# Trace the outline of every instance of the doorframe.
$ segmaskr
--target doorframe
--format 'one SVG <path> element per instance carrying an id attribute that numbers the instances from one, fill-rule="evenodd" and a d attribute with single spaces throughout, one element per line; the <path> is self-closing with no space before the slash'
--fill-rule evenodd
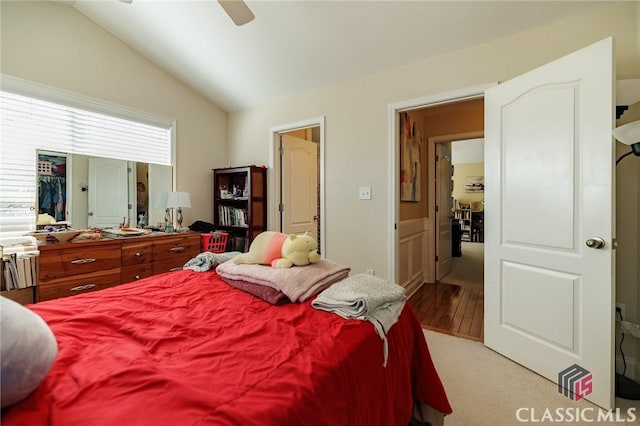
<path id="1" fill-rule="evenodd" d="M 390 224 L 388 238 L 388 266 L 389 276 L 394 282 L 398 282 L 398 260 L 399 244 L 398 231 L 399 209 L 400 202 L 399 197 L 399 114 L 405 111 L 441 105 L 483 97 L 486 90 L 497 85 L 498 81 L 441 93 L 395 103 L 389 105 L 388 147 L 389 169 L 389 192 L 390 196 L 389 209 Z"/>
<path id="2" fill-rule="evenodd" d="M 280 185 L 278 180 L 281 174 L 281 168 L 278 160 L 279 138 L 280 134 L 303 129 L 315 127 L 319 127 L 319 188 L 320 234 L 320 239 L 318 248 L 323 258 L 325 257 L 326 239 L 326 235 L 325 226 L 326 222 L 325 205 L 325 117 L 321 116 L 305 120 L 276 126 L 269 128 L 269 160 L 268 179 L 270 191 L 275 196 L 269 197 L 268 204 L 268 224 L 268 229 L 277 229 L 279 212 L 278 207 L 281 201 Z"/>
<path id="3" fill-rule="evenodd" d="M 454 134 L 433 136 L 427 139 L 428 163 L 429 167 L 434 167 L 436 154 L 436 144 L 443 143 L 448 143 L 462 140 L 480 138 L 484 138 L 484 130 L 479 131 L 467 132 Z M 435 208 L 436 204 L 435 173 L 427 173 L 427 185 L 431 190 L 428 194 L 428 212 L 431 219 L 429 221 L 434 231 L 431 238 L 427 238 L 427 248 L 429 253 L 436 253 L 436 232 L 438 232 L 436 221 L 437 221 Z M 436 282 L 436 273 L 435 256 L 429 256 L 427 260 L 427 269 L 426 276 L 427 282 Z"/>

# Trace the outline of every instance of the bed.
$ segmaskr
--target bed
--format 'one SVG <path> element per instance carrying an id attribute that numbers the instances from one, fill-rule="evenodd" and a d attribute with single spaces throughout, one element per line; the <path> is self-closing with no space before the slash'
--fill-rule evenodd
<path id="1" fill-rule="evenodd" d="M 182 270 L 91 293 L 30 305 L 30 309 L 44 318 L 56 337 L 59 352 L 46 378 L 30 396 L 2 412 L 2 425 L 66 425 L 368 425 L 408 425 L 417 406 L 427 415 L 451 413 L 451 408 L 430 356 L 421 328 L 410 306 L 406 304 L 397 322 L 388 333 L 388 363 L 383 367 L 382 341 L 369 322 L 344 319 L 337 315 L 311 308 L 311 300 L 275 306 L 228 285 L 215 271 L 199 272 Z"/>

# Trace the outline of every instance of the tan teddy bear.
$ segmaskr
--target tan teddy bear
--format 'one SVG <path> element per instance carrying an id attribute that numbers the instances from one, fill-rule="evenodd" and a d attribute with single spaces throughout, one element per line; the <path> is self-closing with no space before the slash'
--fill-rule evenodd
<path id="1" fill-rule="evenodd" d="M 266 231 L 261 233 L 252 241 L 249 252 L 236 256 L 233 260 L 235 264 L 257 264 L 270 265 L 276 268 L 289 268 L 293 266 L 302 266 L 317 262 L 321 259 L 317 249 L 317 242 L 313 238 L 306 234 L 302 235 L 293 234 L 289 235 L 272 231 Z"/>

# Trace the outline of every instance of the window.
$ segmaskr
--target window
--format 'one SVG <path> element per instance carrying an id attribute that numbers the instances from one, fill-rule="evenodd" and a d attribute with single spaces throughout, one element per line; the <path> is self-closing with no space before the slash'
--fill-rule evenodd
<path id="1" fill-rule="evenodd" d="M 73 100 L 74 106 L 16 93 L 11 91 L 0 91 L 0 238 L 20 236 L 35 229 L 37 161 L 36 150 L 44 150 L 167 165 L 172 165 L 172 133 L 173 123 L 169 118 L 159 123 L 156 118 L 143 120 L 144 114 L 136 113 L 127 114 L 126 110 L 89 100 L 85 101 L 91 108 L 81 108 L 75 105 L 83 103 L 83 99 L 69 96 L 60 91 L 53 93 Z M 102 111 L 110 109 L 118 113 L 111 115 Z M 135 119 L 122 118 L 127 115 L 136 116 Z"/>

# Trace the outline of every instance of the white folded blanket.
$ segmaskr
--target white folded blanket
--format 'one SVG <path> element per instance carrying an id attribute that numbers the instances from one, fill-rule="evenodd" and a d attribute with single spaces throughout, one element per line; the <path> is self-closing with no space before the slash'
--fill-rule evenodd
<path id="1" fill-rule="evenodd" d="M 312 307 L 334 313 L 348 319 L 356 319 L 370 321 L 383 341 L 384 366 L 386 366 L 388 351 L 388 343 L 385 335 L 397 321 L 406 301 L 405 288 L 375 276 L 364 274 L 356 274 L 337 283 L 322 291 L 312 303 Z"/>
<path id="2" fill-rule="evenodd" d="M 335 262 L 326 259 L 322 259 L 315 263 L 304 266 L 296 266 L 289 268 L 274 268 L 270 266 L 251 264 L 236 264 L 232 262 L 227 262 L 220 264 L 215 271 L 223 278 L 268 286 L 281 291 L 293 302 L 302 302 L 349 275 L 350 268 Z"/>

